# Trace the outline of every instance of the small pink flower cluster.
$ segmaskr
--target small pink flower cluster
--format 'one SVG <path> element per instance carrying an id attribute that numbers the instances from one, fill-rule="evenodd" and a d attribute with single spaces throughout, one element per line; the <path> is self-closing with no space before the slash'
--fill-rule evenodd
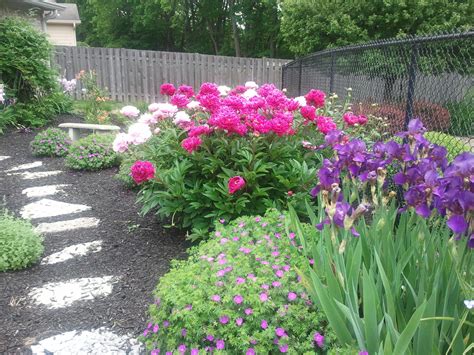
<path id="1" fill-rule="evenodd" d="M 356 115 L 351 112 L 347 112 L 343 115 L 343 119 L 347 124 L 349 126 L 353 126 L 357 124 L 362 125 L 366 124 L 367 122 L 367 117 L 364 115 Z"/>

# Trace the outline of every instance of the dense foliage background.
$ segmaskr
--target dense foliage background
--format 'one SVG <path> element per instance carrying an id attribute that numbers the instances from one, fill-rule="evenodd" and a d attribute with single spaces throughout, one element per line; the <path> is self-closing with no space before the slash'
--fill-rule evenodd
<path id="1" fill-rule="evenodd" d="M 118 47 L 256 57 L 271 57 L 288 58 L 305 54 L 331 47 L 364 42 L 369 40 L 453 30 L 459 28 L 469 28 L 473 26 L 474 2 L 467 0 L 449 2 L 442 0 L 389 1 L 379 0 L 355 1 L 333 0 L 110 0 L 105 2 L 100 0 L 65 0 L 61 2 L 76 2 L 79 8 L 82 24 L 78 28 L 79 40 L 93 46 Z"/>

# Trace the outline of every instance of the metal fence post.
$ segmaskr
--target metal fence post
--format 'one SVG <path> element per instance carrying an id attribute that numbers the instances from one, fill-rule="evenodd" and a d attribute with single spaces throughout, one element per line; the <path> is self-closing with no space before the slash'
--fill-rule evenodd
<path id="1" fill-rule="evenodd" d="M 330 94 L 334 93 L 334 74 L 335 58 L 335 54 L 333 51 L 331 54 L 331 60 L 330 73 L 330 77 L 329 92 Z"/>
<path id="2" fill-rule="evenodd" d="M 300 59 L 299 62 L 299 70 L 298 87 L 298 96 L 301 96 L 302 94 L 302 59 Z"/>
<path id="3" fill-rule="evenodd" d="M 418 44 L 416 43 L 412 46 L 411 57 L 410 62 L 408 70 L 408 79 L 407 102 L 406 107 L 404 128 L 407 131 L 409 122 L 413 117 L 413 107 L 415 91 L 415 85 L 417 65 L 418 49 Z"/>

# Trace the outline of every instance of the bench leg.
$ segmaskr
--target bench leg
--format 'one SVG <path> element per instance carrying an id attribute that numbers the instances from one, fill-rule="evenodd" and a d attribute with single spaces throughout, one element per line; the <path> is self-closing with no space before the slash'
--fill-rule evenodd
<path id="1" fill-rule="evenodd" d="M 74 141 L 78 140 L 80 135 L 79 134 L 79 130 L 74 128 L 69 128 L 69 136 L 72 141 Z"/>

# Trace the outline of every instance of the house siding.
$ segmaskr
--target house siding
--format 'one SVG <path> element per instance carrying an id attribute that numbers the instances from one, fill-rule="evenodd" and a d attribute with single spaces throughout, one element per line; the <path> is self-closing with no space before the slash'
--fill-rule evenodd
<path id="1" fill-rule="evenodd" d="M 46 31 L 50 40 L 52 44 L 56 45 L 73 46 L 77 46 L 76 39 L 76 35 L 74 25 L 69 23 L 65 24 L 56 24 L 48 23 Z"/>

